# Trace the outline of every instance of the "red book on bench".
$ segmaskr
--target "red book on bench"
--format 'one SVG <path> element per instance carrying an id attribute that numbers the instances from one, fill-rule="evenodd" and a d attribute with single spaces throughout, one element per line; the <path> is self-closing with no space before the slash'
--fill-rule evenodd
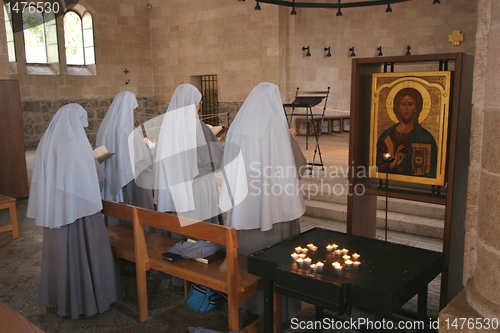
<path id="1" fill-rule="evenodd" d="M 202 263 L 208 264 L 212 262 L 216 261 L 220 259 L 225 258 L 226 253 L 222 251 L 218 251 L 213 254 L 204 258 L 196 258 L 195 260 Z"/>

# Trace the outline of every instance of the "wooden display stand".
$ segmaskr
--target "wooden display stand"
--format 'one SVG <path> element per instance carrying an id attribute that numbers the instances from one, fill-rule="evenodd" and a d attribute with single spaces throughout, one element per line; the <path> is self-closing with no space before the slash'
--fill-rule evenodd
<path id="1" fill-rule="evenodd" d="M 350 193 L 348 197 L 347 226 L 348 233 L 375 238 L 376 228 L 376 206 L 377 196 L 386 196 L 385 188 L 378 187 L 378 179 L 365 178 L 359 175 L 358 171 L 369 166 L 371 97 L 373 73 L 388 72 L 429 71 L 448 70 L 452 71 L 452 80 L 449 116 L 447 155 L 447 167 L 444 186 L 437 191 L 433 186 L 391 182 L 387 196 L 412 201 L 445 205 L 445 215 L 443 241 L 444 267 L 441 277 L 441 294 L 440 307 L 442 308 L 463 289 L 462 281 L 465 227 L 465 210 L 467 199 L 467 181 L 469 162 L 470 127 L 472 104 L 473 56 L 460 53 L 442 54 L 367 58 L 353 59 L 352 69 L 349 156 L 350 166 L 356 172 L 349 172 Z M 355 190 L 365 188 L 364 193 Z"/>
<path id="2" fill-rule="evenodd" d="M 2 120 L 0 123 L 0 156 L 2 156 L 2 171 L 0 174 L 0 192 L 11 197 L 19 199 L 28 197 L 29 193 L 25 152 L 22 113 L 19 85 L 17 80 L 0 80 L 0 117 Z"/>

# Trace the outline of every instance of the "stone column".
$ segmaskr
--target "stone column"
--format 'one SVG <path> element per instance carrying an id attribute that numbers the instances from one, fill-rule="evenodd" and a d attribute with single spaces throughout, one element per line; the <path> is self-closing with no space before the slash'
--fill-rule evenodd
<path id="1" fill-rule="evenodd" d="M 457 332 L 456 328 L 446 325 L 457 318 L 500 318 L 500 224 L 498 218 L 500 211 L 500 147 L 497 142 L 500 136 L 500 67 L 500 4 L 497 0 L 478 0 L 478 24 L 477 28 L 473 90 L 473 111 L 471 129 L 471 158 L 469 172 L 469 177 L 464 266 L 464 280 L 465 290 L 456 297 L 440 314 L 440 332 Z M 481 332 L 477 325 L 473 324 L 462 328 L 459 332 Z"/>

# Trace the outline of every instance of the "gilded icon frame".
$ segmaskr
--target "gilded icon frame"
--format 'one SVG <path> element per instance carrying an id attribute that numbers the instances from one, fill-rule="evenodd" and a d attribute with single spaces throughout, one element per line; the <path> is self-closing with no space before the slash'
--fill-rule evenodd
<path id="1" fill-rule="evenodd" d="M 450 107 L 451 71 L 434 71 L 430 72 L 412 72 L 372 73 L 372 85 L 370 127 L 369 172 L 371 178 L 386 179 L 411 183 L 441 186 L 445 185 L 449 111 Z M 402 100 L 401 95 L 408 91 L 417 96 L 413 100 L 418 118 L 408 113 L 397 107 L 398 116 L 395 111 L 395 99 Z M 399 121 L 404 118 L 403 114 L 414 119 Z M 396 161 L 392 162 L 386 161 L 396 157 Z M 400 134 L 412 128 L 406 135 Z M 391 155 L 383 156 L 384 152 Z"/>

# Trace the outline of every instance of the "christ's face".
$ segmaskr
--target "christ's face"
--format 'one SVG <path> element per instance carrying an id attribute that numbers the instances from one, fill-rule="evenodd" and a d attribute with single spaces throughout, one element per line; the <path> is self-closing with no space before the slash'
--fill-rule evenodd
<path id="1" fill-rule="evenodd" d="M 400 99 L 398 106 L 397 104 L 398 115 L 399 114 L 400 121 L 407 124 L 413 122 L 416 109 L 416 102 L 414 98 L 410 96 L 406 95 Z"/>

